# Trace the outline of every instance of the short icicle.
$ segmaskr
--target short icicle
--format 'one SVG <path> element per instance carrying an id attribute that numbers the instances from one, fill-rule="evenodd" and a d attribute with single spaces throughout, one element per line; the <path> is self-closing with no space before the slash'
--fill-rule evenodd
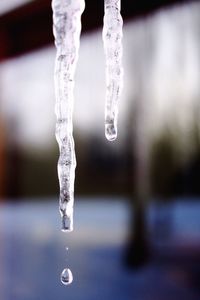
<path id="1" fill-rule="evenodd" d="M 77 63 L 81 29 L 81 16 L 84 10 L 85 6 L 84 0 L 52 0 L 53 18 L 53 31 L 55 39 L 55 43 L 57 50 L 55 65 L 55 89 L 56 99 L 55 112 L 57 120 L 56 123 L 56 138 L 59 146 L 60 154 L 58 162 L 58 173 L 60 188 L 59 208 L 62 220 L 62 231 L 73 231 L 73 215 L 74 193 L 74 186 L 76 162 L 73 135 L 73 125 L 72 121 L 74 97 L 73 93 L 74 87 L 74 75 Z"/>
<path id="2" fill-rule="evenodd" d="M 121 5 L 121 0 L 104 0 L 105 2 L 104 8 L 105 12 L 104 17 L 103 36 L 104 48 L 106 60 L 106 93 L 105 116 L 105 135 L 108 140 L 111 141 L 115 140 L 117 136 L 117 126 L 118 108 L 118 104 L 121 93 L 123 82 L 123 72 L 121 60 L 122 60 L 122 31 L 123 21 L 120 13 Z"/>

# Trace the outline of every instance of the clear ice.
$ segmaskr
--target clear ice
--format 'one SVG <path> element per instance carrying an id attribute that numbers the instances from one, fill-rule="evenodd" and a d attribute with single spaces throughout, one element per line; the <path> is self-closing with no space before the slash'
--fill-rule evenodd
<path id="1" fill-rule="evenodd" d="M 72 120 L 73 112 L 74 96 L 73 92 L 74 88 L 74 75 L 77 63 L 81 29 L 81 16 L 85 7 L 85 0 L 52 0 L 53 18 L 53 30 L 57 51 L 55 65 L 55 88 L 56 100 L 55 111 L 57 120 L 56 123 L 56 138 L 59 146 L 60 154 L 58 162 L 58 173 L 60 189 L 59 208 L 61 214 L 63 231 L 73 231 L 73 225 L 74 184 L 75 176 L 76 161 L 73 136 L 73 125 Z M 106 61 L 106 94 L 105 117 L 105 134 L 107 139 L 111 141 L 116 139 L 117 135 L 117 126 L 118 104 L 122 88 L 122 83 L 123 71 L 121 62 L 122 58 L 122 30 L 123 22 L 120 12 L 121 4 L 121 0 L 105 0 L 105 10 L 103 32 L 103 38 Z"/>
<path id="2" fill-rule="evenodd" d="M 73 279 L 73 277 L 72 273 L 70 269 L 67 268 L 63 270 L 61 274 L 61 281 L 64 285 L 68 285 L 72 283 Z"/>
<path id="3" fill-rule="evenodd" d="M 105 116 L 105 135 L 108 140 L 111 141 L 115 140 L 117 136 L 117 124 L 118 108 L 118 104 L 121 93 L 123 83 L 123 79 L 122 58 L 122 31 L 123 21 L 120 13 L 121 5 L 121 0 L 104 0 L 104 11 L 105 9 L 104 18 L 103 35 L 104 48 L 106 60 L 106 93 Z"/>
<path id="4" fill-rule="evenodd" d="M 73 134 L 73 125 L 72 121 L 74 98 L 73 92 L 74 88 L 74 75 L 77 63 L 81 29 L 81 16 L 84 10 L 85 6 L 84 0 L 52 0 L 53 20 L 53 31 L 55 39 L 55 43 L 57 50 L 55 65 L 55 93 L 56 97 L 55 112 L 57 120 L 56 121 L 56 138 L 59 146 L 60 154 L 58 162 L 58 173 L 60 189 L 59 208 L 62 220 L 62 231 L 73 231 L 73 215 L 74 193 L 74 186 L 76 162 Z"/>

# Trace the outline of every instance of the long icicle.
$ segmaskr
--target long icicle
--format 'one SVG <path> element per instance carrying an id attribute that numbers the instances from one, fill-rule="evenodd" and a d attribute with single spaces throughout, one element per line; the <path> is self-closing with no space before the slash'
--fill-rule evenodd
<path id="1" fill-rule="evenodd" d="M 72 119 L 74 98 L 73 94 L 74 86 L 74 75 L 77 63 L 81 29 L 81 16 L 84 10 L 85 6 L 84 0 L 52 0 L 53 18 L 53 31 L 55 39 L 55 43 L 57 50 L 55 65 L 55 91 L 56 97 L 55 112 L 57 120 L 56 123 L 56 138 L 59 146 L 60 154 L 58 162 L 58 173 L 60 189 L 59 208 L 62 220 L 62 231 L 73 231 L 73 215 L 74 193 L 74 186 L 76 162 L 73 135 L 73 126 Z"/>
<path id="2" fill-rule="evenodd" d="M 115 140 L 117 136 L 117 126 L 118 108 L 118 104 L 122 89 L 123 82 L 123 72 L 121 60 L 122 60 L 122 31 L 123 21 L 120 13 L 121 5 L 121 0 L 104 0 L 104 11 L 105 9 L 104 19 L 103 36 L 104 48 L 106 59 L 106 92 L 105 115 L 105 135 L 108 140 L 111 141 Z"/>

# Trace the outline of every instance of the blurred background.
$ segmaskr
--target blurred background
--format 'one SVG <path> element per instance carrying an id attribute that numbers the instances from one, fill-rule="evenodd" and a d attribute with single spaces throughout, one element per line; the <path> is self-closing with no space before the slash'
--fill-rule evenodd
<path id="1" fill-rule="evenodd" d="M 74 132 L 77 162 L 75 189 L 75 231 L 69 235 L 60 232 L 60 218 L 58 210 L 58 199 L 59 191 L 57 175 L 58 146 L 55 140 L 54 90 L 53 71 L 56 51 L 53 42 L 51 0 L 0 0 L 0 300 L 9 300 L 72 299 L 160 300 L 171 299 L 193 300 L 200 299 L 200 104 L 200 1 L 163 0 L 149 1 L 122 1 L 122 15 L 124 19 L 123 54 L 124 76 L 124 88 L 119 109 L 118 140 L 112 143 L 106 141 L 104 134 L 105 62 L 102 40 L 103 1 L 86 0 L 86 8 L 82 18 L 82 34 L 79 58 L 76 74 L 74 120 Z M 60 282 L 60 273 L 64 267 L 70 267 L 74 275 L 74 283 L 66 289 Z"/>

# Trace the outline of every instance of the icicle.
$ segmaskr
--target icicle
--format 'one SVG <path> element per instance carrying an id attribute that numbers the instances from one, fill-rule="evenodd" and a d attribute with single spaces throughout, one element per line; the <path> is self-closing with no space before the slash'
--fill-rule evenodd
<path id="1" fill-rule="evenodd" d="M 76 161 L 75 153 L 74 149 L 73 130 L 72 116 L 73 112 L 73 102 L 74 76 L 78 55 L 78 51 L 80 42 L 81 22 L 81 15 L 85 7 L 85 3 L 84 0 L 52 0 L 53 18 L 53 30 L 57 52 L 55 64 L 55 86 L 56 100 L 55 111 L 57 119 L 56 126 L 56 138 L 59 146 L 60 154 L 58 162 L 58 173 L 60 188 L 59 208 L 62 219 L 62 231 L 73 231 L 73 215 L 74 193 L 74 185 Z"/>
<path id="2" fill-rule="evenodd" d="M 122 88 L 122 84 L 123 70 L 121 65 L 122 53 L 122 31 L 123 21 L 120 13 L 121 1 L 119 0 L 105 0 L 105 13 L 104 18 L 103 37 L 104 47 L 106 59 L 106 93 L 105 116 L 105 132 L 106 138 L 110 141 L 116 140 L 117 134 L 117 126 L 118 104 L 121 93 Z"/>

